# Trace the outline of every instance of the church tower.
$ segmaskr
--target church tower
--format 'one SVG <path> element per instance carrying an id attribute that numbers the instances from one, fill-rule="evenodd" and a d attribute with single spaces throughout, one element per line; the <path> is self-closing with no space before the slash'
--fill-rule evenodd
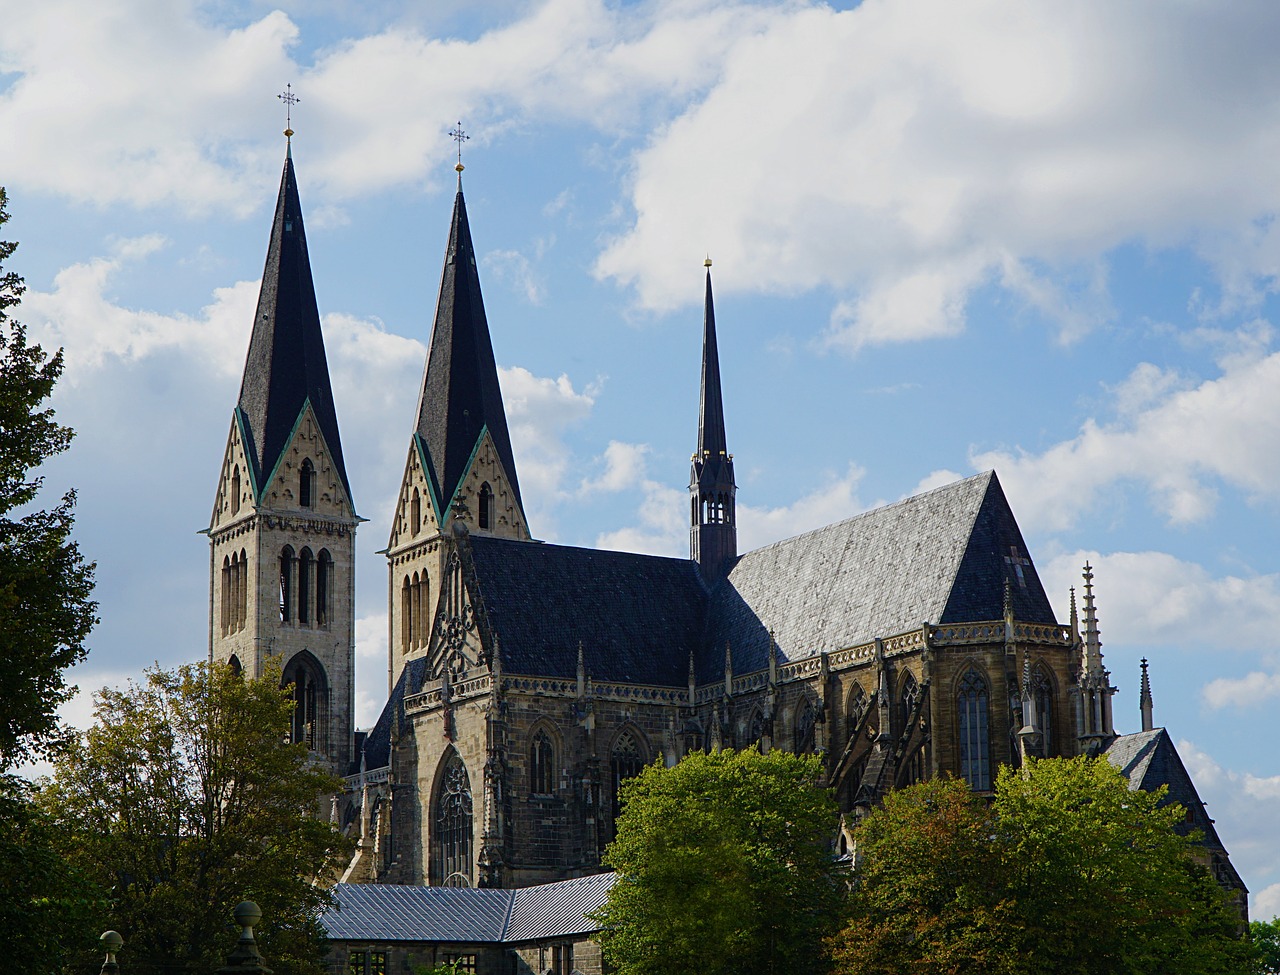
<path id="1" fill-rule="evenodd" d="M 459 532 L 529 540 L 493 350 L 483 304 L 476 257 L 469 226 L 459 164 L 458 187 L 416 418 L 386 554 L 389 562 L 389 691 L 407 660 L 425 654 L 442 589 L 457 591 L 457 567 L 446 564 L 445 532 Z"/>
<path id="2" fill-rule="evenodd" d="M 727 450 L 710 271 L 711 263 L 709 257 L 706 261 L 706 279 L 700 409 L 697 449 L 692 457 L 690 492 L 691 508 L 690 557 L 699 564 L 708 583 L 723 577 L 728 563 L 737 556 L 736 517 L 736 487 L 733 469 L 733 457 Z"/>
<path id="3" fill-rule="evenodd" d="M 292 736 L 342 773 L 351 760 L 354 698 L 354 538 L 358 521 L 345 468 L 291 151 L 287 152 L 238 402 L 234 411 L 210 525 L 210 658 L 255 678 L 270 658 L 279 661 L 296 702 Z"/>

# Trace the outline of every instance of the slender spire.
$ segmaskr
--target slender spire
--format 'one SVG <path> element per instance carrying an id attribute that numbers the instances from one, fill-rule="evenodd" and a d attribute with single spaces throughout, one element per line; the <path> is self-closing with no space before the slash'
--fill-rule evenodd
<path id="1" fill-rule="evenodd" d="M 732 456 L 727 449 L 710 268 L 711 259 L 705 261 L 706 272 L 703 349 L 697 448 L 691 459 L 691 523 L 690 544 L 691 558 L 699 563 L 705 576 L 713 582 L 721 577 L 737 554 L 736 525 L 736 488 Z"/>
<path id="2" fill-rule="evenodd" d="M 1143 731 L 1150 731 L 1154 729 L 1153 714 L 1153 701 L 1149 679 L 1147 658 L 1143 657 L 1141 661 L 1140 702 L 1141 721 Z"/>
<path id="3" fill-rule="evenodd" d="M 447 512 L 483 432 L 487 427 L 518 506 L 522 507 L 515 464 L 499 385 L 497 368 L 484 309 L 476 260 L 459 173 L 459 182 L 416 421 L 416 431 L 426 451 L 432 485 L 442 512 Z"/>
<path id="4" fill-rule="evenodd" d="M 284 451 L 305 404 L 310 403 L 349 501 L 352 495 L 345 468 L 306 240 L 299 195 L 291 155 L 286 156 L 237 408 L 244 427 L 247 451 L 253 465 L 259 499 L 267 488 L 267 481 Z"/>

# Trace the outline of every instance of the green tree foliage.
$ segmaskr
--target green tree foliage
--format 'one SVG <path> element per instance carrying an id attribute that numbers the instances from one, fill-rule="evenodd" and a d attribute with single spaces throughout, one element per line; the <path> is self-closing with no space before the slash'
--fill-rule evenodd
<path id="1" fill-rule="evenodd" d="M 773 752 L 765 756 L 754 750 L 691 754 L 671 769 L 653 764 L 623 786 L 624 809 L 604 861 L 621 875 L 601 913 L 601 941 L 607 961 L 621 975 L 668 975 L 673 972 L 799 975 L 827 970 L 823 940 L 839 926 L 846 876 L 831 859 L 830 844 L 837 825 L 837 809 L 828 791 L 818 786 L 822 773 L 820 759 Z"/>
<path id="2" fill-rule="evenodd" d="M 1023 770 L 1001 769 L 993 804 L 978 799 L 959 781 L 933 781 L 892 794 L 856 830 L 858 864 L 848 926 L 832 941 L 840 972 L 877 975 L 902 972 L 1019 974 L 1050 971 L 1064 975 L 1240 975 L 1257 970 L 1254 948 L 1240 936 L 1240 922 L 1224 892 L 1196 860 L 1192 841 L 1176 832 L 1184 811 L 1162 794 L 1137 791 L 1104 758 L 1034 761 Z"/>
<path id="3" fill-rule="evenodd" d="M 73 833 L 65 854 L 111 893 L 111 910 L 96 923 L 119 931 L 126 938 L 120 966 L 137 975 L 166 972 L 209 973 L 220 965 L 236 939 L 227 922 L 237 902 L 253 899 L 263 910 L 263 922 L 256 932 L 269 965 L 280 975 L 321 972 L 322 937 L 316 919 L 328 896 L 314 881 L 348 851 L 347 841 L 323 818 L 317 818 L 321 795 L 339 790 L 341 782 L 309 762 L 304 746 L 288 744 L 292 705 L 276 670 L 257 680 L 243 680 L 225 666 L 149 670 L 145 684 L 97 693 L 95 725 L 55 763 L 55 775 L 40 797 L 52 816 Z"/>
<path id="4" fill-rule="evenodd" d="M 1267 975 L 1280 975 L 1280 916 L 1268 922 L 1254 920 L 1250 925 L 1250 937 L 1260 955 L 1261 971 Z"/>
<path id="5" fill-rule="evenodd" d="M 4 266 L 18 245 L 0 240 L 0 773 L 47 752 L 57 739 L 57 707 L 75 691 L 64 680 L 64 670 L 85 656 L 84 641 L 96 621 L 91 596 L 93 566 L 85 562 L 71 537 L 75 492 L 68 492 L 51 510 L 33 509 L 43 480 L 31 472 L 45 460 L 67 448 L 73 432 L 55 421 L 51 408 L 43 407 L 63 369 L 62 351 L 48 357 L 40 346 L 27 344 L 25 328 L 9 317 L 9 310 L 18 305 L 25 288 L 22 278 Z M 0 227 L 8 220 L 6 191 L 0 187 Z"/>

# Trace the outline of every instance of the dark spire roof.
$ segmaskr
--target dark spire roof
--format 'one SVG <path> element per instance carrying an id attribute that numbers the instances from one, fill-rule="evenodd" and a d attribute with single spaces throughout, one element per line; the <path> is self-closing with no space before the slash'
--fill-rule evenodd
<path id="1" fill-rule="evenodd" d="M 490 336 L 485 315 L 477 267 L 460 179 L 419 403 L 416 430 L 424 445 L 441 516 L 446 512 L 484 428 L 488 428 L 518 505 L 522 504 Z"/>
<path id="2" fill-rule="evenodd" d="M 704 334 L 698 440 L 697 451 L 700 460 L 705 461 L 709 456 L 713 464 L 723 454 L 727 454 L 727 445 L 725 429 L 711 280 L 709 266 L 706 276 L 704 322 Z"/>
<path id="3" fill-rule="evenodd" d="M 309 399 L 350 503 L 352 497 L 345 468 L 303 224 L 301 206 L 290 153 L 285 162 L 237 408 L 244 430 L 246 451 L 254 468 L 254 483 L 260 498 L 306 403 Z"/>

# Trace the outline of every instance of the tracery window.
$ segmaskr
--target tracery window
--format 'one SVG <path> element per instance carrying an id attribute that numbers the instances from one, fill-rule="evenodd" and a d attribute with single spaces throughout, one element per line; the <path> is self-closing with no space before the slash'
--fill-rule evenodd
<path id="1" fill-rule="evenodd" d="M 902 684 L 899 711 L 899 718 L 900 726 L 904 729 L 919 697 L 919 687 L 912 673 L 908 672 Z"/>
<path id="2" fill-rule="evenodd" d="M 1036 666 L 1032 679 L 1032 692 L 1042 744 L 1042 756 L 1047 757 L 1053 756 L 1053 721 L 1054 699 L 1052 680 L 1042 668 Z"/>
<path id="3" fill-rule="evenodd" d="M 749 726 L 748 725 L 747 745 L 755 744 L 760 745 L 764 737 L 765 723 L 763 714 L 758 709 L 753 712 Z"/>
<path id="4" fill-rule="evenodd" d="M 991 770 L 989 728 L 989 692 L 986 682 L 978 672 L 970 668 L 960 682 L 957 697 L 957 706 L 959 733 L 960 776 L 976 791 L 989 791 L 991 787 Z"/>
<path id="5" fill-rule="evenodd" d="M 326 689 L 324 671 L 314 657 L 304 651 L 293 658 L 286 667 L 282 675 L 282 686 L 291 687 L 291 695 L 294 706 L 290 737 L 291 743 L 303 743 L 312 751 L 321 751 L 323 736 L 320 722 L 323 714 Z"/>
<path id="6" fill-rule="evenodd" d="M 797 712 L 794 736 L 795 755 L 813 753 L 815 746 L 816 722 L 815 711 L 810 701 L 806 697 Z"/>
<path id="7" fill-rule="evenodd" d="M 530 771 L 531 793 L 538 795 L 552 795 L 555 790 L 554 750 L 551 740 L 545 731 L 540 729 L 534 736 L 530 748 Z"/>
<path id="8" fill-rule="evenodd" d="M 478 503 L 478 528 L 487 530 L 492 527 L 493 493 L 488 482 L 484 482 L 480 489 Z"/>
<path id="9" fill-rule="evenodd" d="M 867 696 L 863 687 L 855 682 L 850 692 L 846 709 L 846 714 L 848 734 L 850 738 L 855 734 L 866 712 L 868 705 Z"/>
<path id="10" fill-rule="evenodd" d="M 472 793 L 466 768 L 458 754 L 453 751 L 442 772 L 438 787 L 434 820 L 434 832 L 433 883 L 445 886 L 472 887 Z"/>
<path id="11" fill-rule="evenodd" d="M 611 781 L 612 787 L 611 804 L 613 821 L 616 823 L 621 811 L 620 794 L 621 785 L 626 780 L 639 774 L 644 764 L 638 743 L 632 733 L 623 731 L 616 740 L 611 755 Z"/>

